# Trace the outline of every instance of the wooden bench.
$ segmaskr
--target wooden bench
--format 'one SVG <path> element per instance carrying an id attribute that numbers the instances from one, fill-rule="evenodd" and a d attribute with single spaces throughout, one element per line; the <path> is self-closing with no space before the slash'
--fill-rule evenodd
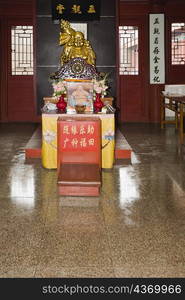
<path id="1" fill-rule="evenodd" d="M 78 118 L 74 116 L 68 117 L 59 117 L 57 121 L 57 160 L 58 182 L 58 191 L 59 195 L 70 196 L 98 196 L 100 192 L 101 180 L 101 149 L 100 140 L 101 142 L 100 134 L 101 130 L 100 129 L 101 122 L 99 118 Z"/>
<path id="2" fill-rule="evenodd" d="M 179 129 L 179 135 L 180 143 L 182 144 L 184 141 L 184 134 L 185 136 L 184 129 L 184 122 L 185 102 L 185 94 L 171 93 L 163 93 L 162 91 L 161 96 L 161 105 L 160 103 L 161 111 L 161 128 L 164 128 L 164 124 L 169 124 L 167 123 L 175 124 L 175 128 L 178 129 Z M 167 120 L 165 116 L 165 110 L 166 108 L 172 111 L 174 111 L 175 114 L 175 118 L 172 120 Z M 166 102 L 166 99 L 168 99 L 168 102 Z"/>

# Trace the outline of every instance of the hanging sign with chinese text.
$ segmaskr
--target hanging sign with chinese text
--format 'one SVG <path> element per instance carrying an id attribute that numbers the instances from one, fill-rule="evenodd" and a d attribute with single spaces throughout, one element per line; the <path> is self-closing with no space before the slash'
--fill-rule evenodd
<path id="1" fill-rule="evenodd" d="M 164 14 L 150 14 L 150 84 L 164 84 L 165 82 L 165 65 L 164 44 Z"/>
<path id="2" fill-rule="evenodd" d="M 101 0 L 51 0 L 52 6 L 52 19 L 55 20 L 65 19 L 69 21 L 86 21 L 99 20 L 100 16 L 100 8 Z"/>

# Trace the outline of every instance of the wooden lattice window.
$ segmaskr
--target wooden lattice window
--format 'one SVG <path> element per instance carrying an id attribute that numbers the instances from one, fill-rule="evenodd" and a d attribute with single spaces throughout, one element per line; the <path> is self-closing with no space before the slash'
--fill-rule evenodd
<path id="1" fill-rule="evenodd" d="M 171 57 L 172 65 L 184 65 L 185 63 L 185 23 L 172 23 L 171 26 Z"/>
<path id="2" fill-rule="evenodd" d="M 120 75 L 137 75 L 139 74 L 138 63 L 138 27 L 134 26 L 119 26 L 119 44 L 120 60 L 119 71 Z"/>
<path id="3" fill-rule="evenodd" d="M 11 74 L 14 75 L 33 75 L 33 26 L 12 26 L 11 31 Z"/>

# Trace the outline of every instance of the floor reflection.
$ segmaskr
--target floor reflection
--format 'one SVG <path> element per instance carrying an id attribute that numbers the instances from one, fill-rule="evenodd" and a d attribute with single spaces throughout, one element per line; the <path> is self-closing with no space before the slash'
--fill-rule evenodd
<path id="1" fill-rule="evenodd" d="M 139 179 L 136 175 L 132 166 L 128 166 L 130 167 L 121 168 L 119 169 L 120 185 L 120 194 L 119 198 L 120 202 L 120 206 L 121 208 L 125 208 L 132 205 L 132 203 L 138 200 L 140 196 L 139 189 Z"/>
<path id="2" fill-rule="evenodd" d="M 16 165 L 13 165 L 10 170 L 9 176 L 10 180 L 10 194 L 12 201 L 13 202 L 19 205 L 30 208 L 34 207 L 35 201 L 35 179 L 34 170 L 32 166 L 29 166 L 29 170 L 28 168 L 21 168 Z"/>
<path id="3" fill-rule="evenodd" d="M 131 153 L 131 162 L 132 164 L 136 164 L 141 163 L 141 162 L 137 154 L 136 153 L 135 154 L 133 150 Z"/>

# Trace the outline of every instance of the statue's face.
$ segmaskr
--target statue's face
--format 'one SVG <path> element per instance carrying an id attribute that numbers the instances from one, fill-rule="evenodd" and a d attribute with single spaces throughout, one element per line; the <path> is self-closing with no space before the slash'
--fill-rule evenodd
<path id="1" fill-rule="evenodd" d="M 74 42 L 75 46 L 78 47 L 82 47 L 84 44 L 84 37 L 82 33 L 78 33 L 75 35 Z"/>

